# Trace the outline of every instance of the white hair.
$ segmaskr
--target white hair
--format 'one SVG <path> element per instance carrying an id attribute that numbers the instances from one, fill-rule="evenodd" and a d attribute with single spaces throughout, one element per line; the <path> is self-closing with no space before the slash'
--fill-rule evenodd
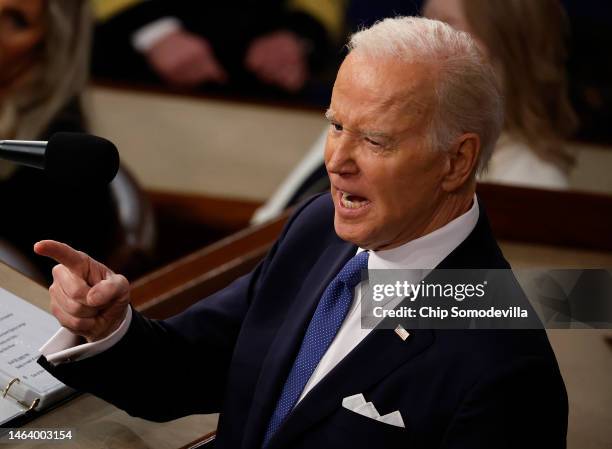
<path id="1" fill-rule="evenodd" d="M 454 29 L 443 22 L 417 17 L 396 17 L 377 22 L 371 27 L 360 31 L 352 35 L 348 45 L 349 51 L 375 58 L 392 58 L 403 62 L 433 64 L 436 75 L 434 90 L 436 101 L 433 112 L 430 132 L 432 148 L 440 150 L 448 150 L 454 139 L 462 134 L 472 132 L 478 135 L 481 141 L 481 150 L 478 163 L 478 171 L 484 170 L 490 158 L 503 125 L 503 100 L 500 87 L 493 68 L 480 52 L 469 34 Z"/>

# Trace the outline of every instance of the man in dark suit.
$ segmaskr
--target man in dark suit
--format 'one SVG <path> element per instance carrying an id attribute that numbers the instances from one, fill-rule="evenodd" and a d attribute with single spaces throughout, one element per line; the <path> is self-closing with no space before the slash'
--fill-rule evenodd
<path id="1" fill-rule="evenodd" d="M 163 321 L 149 320 L 129 308 L 129 287 L 126 280 L 85 255 L 57 242 L 43 241 L 34 246 L 37 253 L 57 259 L 51 294 L 53 312 L 64 327 L 42 349 L 41 364 L 66 384 L 102 397 L 131 414 L 160 422 L 195 413 L 221 412 L 216 448 L 408 447 L 466 448 L 565 447 L 567 398 L 556 360 L 543 330 L 499 331 L 408 329 L 398 333 L 388 329 L 361 329 L 359 316 L 361 269 L 402 268 L 509 268 L 490 231 L 484 211 L 475 194 L 475 173 L 485 166 L 502 124 L 502 104 L 493 69 L 483 60 L 469 37 L 439 22 L 413 18 L 388 19 L 351 37 L 350 52 L 339 71 L 327 117 L 331 121 L 325 157 L 332 192 L 310 199 L 297 210 L 266 257 L 253 272 L 173 318 Z"/>

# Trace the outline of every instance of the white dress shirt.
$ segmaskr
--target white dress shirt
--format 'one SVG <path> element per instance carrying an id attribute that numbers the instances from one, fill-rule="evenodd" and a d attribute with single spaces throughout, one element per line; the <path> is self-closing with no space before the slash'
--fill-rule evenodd
<path id="1" fill-rule="evenodd" d="M 461 243 L 473 230 L 479 218 L 479 210 L 476 196 L 474 196 L 473 204 L 467 212 L 433 232 L 393 249 L 381 251 L 371 251 L 367 269 L 433 269 Z M 329 372 L 373 330 L 361 328 L 361 298 L 359 286 L 355 288 L 354 300 L 340 329 L 310 378 L 303 391 L 300 400 Z M 104 339 L 93 343 L 77 344 L 81 339 L 62 327 L 40 350 L 50 363 L 55 364 L 87 358 L 104 351 L 120 340 L 128 330 L 131 320 L 131 309 L 130 307 L 122 324 L 115 332 Z M 364 250 L 359 248 L 357 253 Z"/>
<path id="2" fill-rule="evenodd" d="M 475 195 L 472 206 L 468 211 L 437 230 L 393 249 L 381 251 L 371 251 L 368 261 L 368 270 L 387 269 L 433 269 L 461 243 L 465 240 L 475 227 L 479 217 L 479 209 Z M 361 289 L 357 286 L 354 293 L 354 300 L 341 327 L 307 383 L 301 395 L 299 401 L 326 375 L 368 335 L 373 329 L 361 327 Z M 364 250 L 359 248 L 357 253 Z"/>

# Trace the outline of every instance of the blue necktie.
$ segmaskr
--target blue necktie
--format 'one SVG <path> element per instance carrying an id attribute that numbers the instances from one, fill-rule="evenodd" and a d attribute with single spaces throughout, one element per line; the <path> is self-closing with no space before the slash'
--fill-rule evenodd
<path id="1" fill-rule="evenodd" d="M 275 409 L 267 428 L 262 447 L 266 447 L 270 439 L 279 428 L 298 400 L 306 384 L 337 333 L 352 303 L 354 287 L 361 281 L 361 271 L 368 268 L 368 251 L 363 251 L 349 260 L 325 290 L 310 322 L 295 361 L 286 381 Z"/>

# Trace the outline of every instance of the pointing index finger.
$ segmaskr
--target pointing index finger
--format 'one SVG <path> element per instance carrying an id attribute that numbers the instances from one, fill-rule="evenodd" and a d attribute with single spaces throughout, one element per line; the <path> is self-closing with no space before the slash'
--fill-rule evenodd
<path id="1" fill-rule="evenodd" d="M 51 240 L 44 240 L 34 244 L 34 250 L 37 254 L 51 258 L 68 268 L 73 273 L 85 279 L 89 270 L 89 263 L 88 256 L 81 252 L 74 249 L 68 245 L 63 243 Z"/>

